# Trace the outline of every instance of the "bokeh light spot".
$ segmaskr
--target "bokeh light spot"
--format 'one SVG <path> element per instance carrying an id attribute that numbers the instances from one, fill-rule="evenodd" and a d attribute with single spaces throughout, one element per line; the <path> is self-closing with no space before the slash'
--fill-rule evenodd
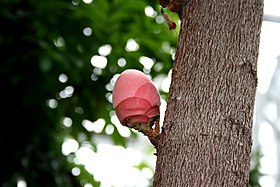
<path id="1" fill-rule="evenodd" d="M 112 49 L 111 45 L 107 44 L 102 46 L 98 49 L 98 53 L 102 56 L 106 56 L 110 54 Z"/>
<path id="2" fill-rule="evenodd" d="M 68 155 L 71 153 L 76 152 L 78 150 L 79 146 L 78 142 L 76 140 L 69 138 L 70 139 L 65 139 L 62 145 L 62 151 L 63 155 L 67 156 Z"/>
<path id="3" fill-rule="evenodd" d="M 89 27 L 87 27 L 83 29 L 83 34 L 86 36 L 91 36 L 92 34 L 92 29 Z"/>
<path id="4" fill-rule="evenodd" d="M 125 48 L 126 51 L 128 52 L 137 51 L 139 48 L 139 44 L 133 39 L 128 39 L 127 44 Z"/>
<path id="5" fill-rule="evenodd" d="M 103 56 L 94 55 L 91 59 L 91 64 L 95 67 L 97 67 L 103 69 L 107 66 L 107 58 Z"/>

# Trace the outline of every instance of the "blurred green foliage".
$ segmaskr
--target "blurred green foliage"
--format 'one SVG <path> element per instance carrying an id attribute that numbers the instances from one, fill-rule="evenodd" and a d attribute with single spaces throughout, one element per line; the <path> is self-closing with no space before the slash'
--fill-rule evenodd
<path id="1" fill-rule="evenodd" d="M 110 84 L 112 77 L 126 69 L 131 68 L 143 70 L 143 65 L 138 61 L 141 56 L 150 57 L 155 63 L 154 68 L 148 70 L 153 77 L 159 74 L 167 74 L 172 65 L 172 57 L 169 51 L 176 47 L 177 33 L 169 31 L 167 25 L 162 21 L 157 24 L 156 15 L 160 15 L 158 2 L 149 0 L 96 0 L 88 4 L 78 0 L 1 0 L 0 5 L 0 19 L 1 27 L 0 31 L 1 63 L 0 75 L 1 77 L 2 121 L 7 122 L 2 125 L 1 135 L 2 161 L 8 167 L 2 168 L 1 181 L 2 186 L 15 186 L 18 179 L 23 178 L 30 187 L 35 186 L 80 186 L 81 179 L 96 186 L 100 185 L 81 165 L 77 165 L 82 171 L 78 178 L 71 175 L 71 169 L 75 164 L 67 161 L 65 156 L 61 152 L 61 146 L 66 136 L 74 138 L 81 144 L 89 141 L 96 150 L 96 142 L 91 140 L 97 133 L 87 131 L 82 124 L 84 119 L 92 121 L 102 118 L 107 122 L 100 134 L 106 136 L 105 129 L 110 123 L 110 113 L 113 109 L 109 99 L 111 91 L 106 85 Z M 99 55 L 100 46 L 110 45 L 111 51 L 107 57 L 107 66 L 103 69 L 95 67 L 90 63 L 93 55 Z M 116 145 L 126 146 L 127 140 L 120 135 L 115 126 L 112 135 L 108 136 Z M 129 39 L 132 39 L 138 43 L 139 49 L 135 51 L 129 51 L 125 49 Z M 147 6 L 152 7 L 157 13 L 149 17 L 144 14 Z M 66 116 L 72 120 L 72 127 L 65 127 L 62 123 Z M 125 59 L 127 65 L 120 67 L 117 61 L 121 58 Z M 58 79 L 61 74 L 67 77 L 67 82 L 63 83 Z M 67 95 L 67 88 L 75 91 Z"/>
<path id="2" fill-rule="evenodd" d="M 113 76 L 129 68 L 143 70 L 143 65 L 139 62 L 139 58 L 143 56 L 153 59 L 154 64 L 151 69 L 144 69 L 148 73 L 153 77 L 160 75 L 167 75 L 172 66 L 172 55 L 175 51 L 179 28 L 175 31 L 169 31 L 161 15 L 158 0 L 95 0 L 89 4 L 79 0 L 0 0 L 0 53 L 1 59 L 0 76 L 1 80 L 2 126 L 0 144 L 2 151 L 2 162 L 1 183 L 2 187 L 15 186 L 18 179 L 23 178 L 29 187 L 59 186 L 63 187 L 80 186 L 87 182 L 99 187 L 99 182 L 94 180 L 94 176 L 87 172 L 84 167 L 68 160 L 61 152 L 61 146 L 67 136 L 76 139 L 80 145 L 85 142 L 90 143 L 96 152 L 96 145 L 92 137 L 100 135 L 107 136 L 116 145 L 127 146 L 127 139 L 122 137 L 115 126 L 112 135 L 108 136 L 105 130 L 107 126 L 111 124 L 110 115 L 113 110 L 110 100 Z M 111 47 L 110 53 L 106 56 L 107 64 L 105 68 L 95 67 L 90 63 L 94 55 L 100 56 L 100 47 L 105 45 Z M 98 133 L 87 131 L 82 124 L 85 119 L 93 122 L 101 118 L 107 121 L 102 131 Z M 130 51 L 125 48 L 131 38 L 140 46 L 138 50 Z M 73 176 L 70 170 L 74 167 L 79 167 L 82 173 L 77 177 Z M 66 127 L 62 122 L 66 117 L 71 120 L 71 127 Z M 58 81 L 61 75 L 68 78 L 66 82 Z M 125 59 L 126 65 L 118 65 L 119 59 Z M 161 94 L 165 99 L 167 94 L 160 89 Z M 154 12 L 145 14 L 152 7 Z M 179 19 L 173 13 L 172 19 Z M 132 130 L 132 138 L 137 136 Z"/>
<path id="3" fill-rule="evenodd" d="M 259 184 L 259 179 L 260 177 L 264 176 L 264 174 L 260 172 L 260 166 L 261 168 L 260 160 L 262 156 L 263 156 L 261 152 L 261 148 L 259 146 L 252 150 L 251 163 L 250 173 L 249 180 L 249 187 L 261 187 L 260 182 Z"/>

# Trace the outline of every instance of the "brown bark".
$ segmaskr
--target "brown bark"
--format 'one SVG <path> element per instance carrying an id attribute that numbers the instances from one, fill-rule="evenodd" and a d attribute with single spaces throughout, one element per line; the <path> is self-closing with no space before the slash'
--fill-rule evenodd
<path id="1" fill-rule="evenodd" d="M 226 186 L 243 187 L 248 185 L 252 139 L 252 126 L 254 105 L 257 82 L 257 65 L 260 31 L 263 13 L 263 0 L 237 0 L 233 1 L 223 0 L 212 1 L 198 0 L 192 0 L 182 8 L 181 27 L 176 55 L 172 72 L 172 79 L 162 133 L 160 136 L 157 148 L 157 158 L 154 187 L 182 187 L 186 186 L 195 187 L 215 187 Z"/>

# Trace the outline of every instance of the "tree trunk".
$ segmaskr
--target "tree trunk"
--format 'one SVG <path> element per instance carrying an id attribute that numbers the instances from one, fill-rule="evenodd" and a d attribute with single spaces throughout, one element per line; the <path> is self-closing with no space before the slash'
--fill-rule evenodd
<path id="1" fill-rule="evenodd" d="M 257 62 L 260 34 L 263 12 L 263 0 L 237 0 L 233 1 L 223 0 L 214 1 L 194 0 L 182 7 L 181 27 L 176 55 L 172 71 L 172 80 L 169 93 L 168 103 L 161 135 L 157 147 L 157 158 L 154 187 L 181 187 L 185 186 L 196 187 L 215 187 L 226 186 L 243 187 L 248 185 L 250 166 L 250 157 L 252 141 L 252 128 L 254 104 L 257 82 Z"/>

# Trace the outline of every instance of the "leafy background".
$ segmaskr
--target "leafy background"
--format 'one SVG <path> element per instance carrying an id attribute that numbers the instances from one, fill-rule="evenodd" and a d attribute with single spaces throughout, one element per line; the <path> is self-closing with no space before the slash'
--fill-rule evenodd
<path id="1" fill-rule="evenodd" d="M 172 67 L 172 57 L 176 48 L 179 27 L 174 31 L 169 30 L 161 15 L 158 1 L 148 0 L 97 0 L 93 1 L 67 0 L 1 0 L 0 5 L 0 46 L 1 62 L 0 75 L 1 80 L 2 126 L 0 144 L 2 151 L 2 159 L 1 186 L 16 186 L 17 180 L 23 178 L 29 186 L 68 186 L 83 186 L 84 182 L 90 183 L 94 186 L 100 186 L 100 182 L 95 180 L 94 176 L 85 169 L 84 165 L 73 163 L 74 153 L 67 156 L 62 154 L 61 147 L 66 138 L 72 137 L 80 145 L 88 143 L 93 151 L 97 151 L 98 142 L 94 142 L 94 137 L 101 136 L 111 140 L 112 144 L 126 147 L 128 142 L 137 138 L 138 134 L 131 130 L 131 138 L 126 138 L 121 135 L 111 121 L 111 117 L 114 112 L 111 103 L 111 93 L 114 82 L 114 76 L 129 68 L 134 68 L 145 72 L 155 78 L 160 75 L 166 76 Z M 94 122 L 101 118 L 106 121 L 100 132 L 88 131 L 83 124 L 86 120 Z M 258 186 L 258 164 L 254 164 L 250 178 L 251 186 Z M 153 64 L 152 68 L 147 68 L 138 61 L 143 56 L 152 59 Z M 139 48 L 133 51 L 127 50 L 127 44 L 131 39 L 137 43 Z M 98 62 L 94 62 L 93 56 L 97 56 L 107 60 L 106 66 L 99 66 Z M 71 172 L 72 167 L 78 167 L 81 171 L 80 175 L 74 176 Z M 179 24 L 178 16 L 166 10 L 169 15 Z M 105 55 L 100 52 L 102 46 L 111 50 Z M 105 131 L 108 126 L 114 129 L 110 135 Z M 161 96 L 166 99 L 167 93 L 160 89 Z M 153 10 L 153 14 L 149 14 L 144 10 Z M 125 65 L 119 62 L 125 60 Z M 139 169 L 145 165 L 141 164 Z"/>

